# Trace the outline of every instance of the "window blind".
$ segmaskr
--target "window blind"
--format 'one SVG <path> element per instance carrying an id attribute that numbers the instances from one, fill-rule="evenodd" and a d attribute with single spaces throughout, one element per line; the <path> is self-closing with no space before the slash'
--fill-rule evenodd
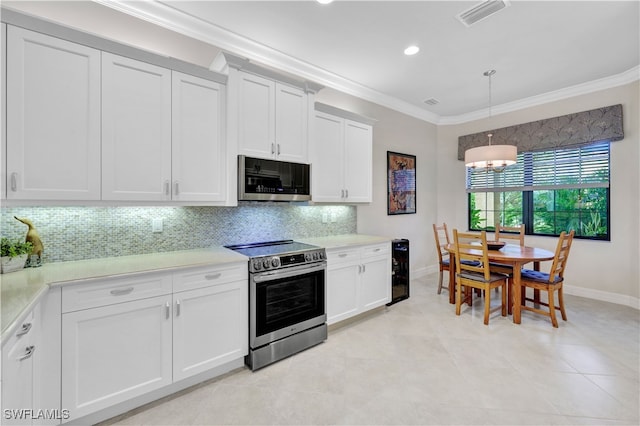
<path id="1" fill-rule="evenodd" d="M 518 154 L 517 163 L 501 172 L 496 172 L 489 170 L 467 168 L 466 192 L 498 192 L 564 189 L 609 187 L 610 143 L 606 141 L 583 146 L 571 148 L 565 148 L 536 152 L 526 152 Z"/>

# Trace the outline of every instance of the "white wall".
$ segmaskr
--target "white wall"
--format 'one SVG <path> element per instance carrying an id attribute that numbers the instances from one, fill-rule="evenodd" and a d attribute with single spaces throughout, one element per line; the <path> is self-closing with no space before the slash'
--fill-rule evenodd
<path id="1" fill-rule="evenodd" d="M 625 139 L 611 144 L 611 242 L 580 240 L 574 241 L 566 272 L 566 292 L 632 306 L 640 308 L 640 276 L 639 272 L 640 256 L 640 175 L 639 171 L 640 161 L 640 84 L 636 82 L 615 88 L 551 103 L 464 124 L 438 127 L 438 179 L 437 220 L 449 223 L 451 228 L 467 229 L 467 200 L 464 181 L 465 173 L 464 164 L 457 160 L 457 143 L 460 136 L 497 128 L 578 112 L 615 104 L 622 104 Z M 553 238 L 527 236 L 527 244 L 554 250 L 557 240 Z M 437 262 L 434 257 L 430 262 Z"/>

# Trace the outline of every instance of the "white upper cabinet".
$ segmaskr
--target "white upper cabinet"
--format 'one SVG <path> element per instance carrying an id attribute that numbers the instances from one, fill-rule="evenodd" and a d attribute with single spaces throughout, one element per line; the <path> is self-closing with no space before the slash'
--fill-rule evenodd
<path id="1" fill-rule="evenodd" d="M 239 127 L 238 131 L 239 153 L 247 156 L 297 162 L 307 162 L 307 95 L 300 89 L 249 73 L 240 73 Z"/>
<path id="2" fill-rule="evenodd" d="M 7 198 L 21 200 L 100 200 L 100 52 L 92 48 L 9 25 L 7 31 L 7 87 L 6 160 Z"/>
<path id="3" fill-rule="evenodd" d="M 6 24 L 2 23 L 0 26 L 0 48 L 1 66 L 0 70 L 1 92 L 0 91 L 1 99 L 0 128 L 0 199 L 6 199 Z"/>
<path id="4" fill-rule="evenodd" d="M 372 125 L 355 121 L 335 115 L 320 111 L 316 111 L 314 116 L 312 145 L 312 201 L 317 202 L 364 203 L 372 201 Z"/>
<path id="5" fill-rule="evenodd" d="M 306 163 L 308 160 L 308 144 L 307 125 L 308 121 L 307 104 L 307 96 L 303 90 L 276 82 L 275 87 L 275 152 L 277 160 Z"/>
<path id="6" fill-rule="evenodd" d="M 171 199 L 171 70 L 139 61 L 103 52 L 102 57 L 102 200 L 162 201 Z"/>
<path id="7" fill-rule="evenodd" d="M 224 107 L 224 85 L 211 81 L 174 71 L 172 81 L 172 199 L 178 201 L 224 201 L 226 197 L 226 163 L 225 158 L 226 150 L 223 143 Z"/>

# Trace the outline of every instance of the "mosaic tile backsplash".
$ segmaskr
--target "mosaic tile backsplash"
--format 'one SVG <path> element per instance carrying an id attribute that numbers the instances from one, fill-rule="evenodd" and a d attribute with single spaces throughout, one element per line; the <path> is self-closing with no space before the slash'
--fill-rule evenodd
<path id="1" fill-rule="evenodd" d="M 26 217 L 31 220 L 39 233 L 44 245 L 44 262 L 47 263 L 191 249 L 250 242 L 335 235 L 357 232 L 357 212 L 355 206 L 311 206 L 291 204 L 261 203 L 245 203 L 238 207 L 13 207 L 0 209 L 0 234 L 4 237 L 23 239 L 28 228 L 13 217 Z M 162 219 L 163 231 L 158 233 L 151 232 L 153 219 Z M 323 218 L 328 219 L 327 223 L 323 223 Z"/>

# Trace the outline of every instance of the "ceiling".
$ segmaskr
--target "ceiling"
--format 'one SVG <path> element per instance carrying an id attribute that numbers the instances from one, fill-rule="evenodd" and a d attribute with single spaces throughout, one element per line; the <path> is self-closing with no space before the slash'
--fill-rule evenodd
<path id="1" fill-rule="evenodd" d="M 214 45 L 262 64 L 280 69 L 434 123 L 453 124 L 487 116 L 490 111 L 494 114 L 619 85 L 640 79 L 640 1 L 511 1 L 508 7 L 468 28 L 455 17 L 480 1 L 353 1 L 337 0 L 325 6 L 313 1 L 207 1 L 163 0 L 159 1 L 93 0 L 98 3 Z M 402 51 L 410 44 L 419 45 L 420 53 L 406 57 Z M 495 69 L 490 93 L 488 79 L 482 72 Z M 433 98 L 439 102 L 429 106 L 424 101 Z"/>

